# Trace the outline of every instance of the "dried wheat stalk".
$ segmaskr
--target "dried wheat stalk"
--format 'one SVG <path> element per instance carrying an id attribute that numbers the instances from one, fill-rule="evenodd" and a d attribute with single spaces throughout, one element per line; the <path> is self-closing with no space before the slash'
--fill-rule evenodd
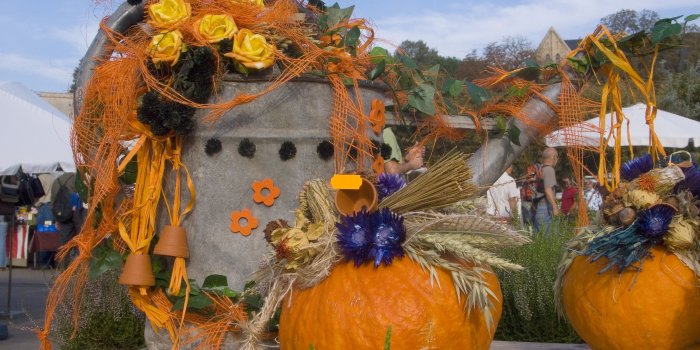
<path id="1" fill-rule="evenodd" d="M 466 236 L 458 233 L 421 233 L 417 238 L 421 243 L 425 243 L 430 247 L 434 247 L 439 253 L 448 253 L 460 259 L 476 264 L 489 265 L 496 268 L 507 270 L 520 271 L 524 267 L 499 257 L 493 253 L 474 247 L 462 238 Z"/>
<path id="2" fill-rule="evenodd" d="M 380 204 L 380 208 L 386 207 L 396 213 L 401 214 L 413 211 L 437 209 L 447 207 L 457 202 L 467 199 L 476 192 L 476 188 L 471 181 L 472 174 L 466 163 L 467 156 L 460 152 L 453 151 L 431 167 L 405 187 L 383 200 Z"/>

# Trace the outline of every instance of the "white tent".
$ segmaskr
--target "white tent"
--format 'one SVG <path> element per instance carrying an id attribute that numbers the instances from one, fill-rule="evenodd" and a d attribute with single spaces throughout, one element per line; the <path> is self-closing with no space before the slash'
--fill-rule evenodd
<path id="1" fill-rule="evenodd" d="M 700 144 L 700 122 L 668 112 L 658 109 L 654 124 L 654 129 L 663 147 L 680 148 L 687 147 L 691 138 L 696 146 Z M 551 147 L 573 145 L 597 147 L 600 139 L 599 118 L 594 118 L 575 126 L 555 131 L 545 137 L 546 144 Z M 623 123 L 621 145 L 625 146 L 629 145 L 627 136 L 629 131 L 630 140 L 633 146 L 648 146 L 650 142 L 649 135 L 649 129 L 645 120 L 646 105 L 641 103 L 622 109 L 627 120 Z M 610 113 L 606 118 L 606 130 L 604 136 L 607 137 L 610 126 Z M 615 144 L 612 137 L 608 142 L 609 147 Z"/>
<path id="2" fill-rule="evenodd" d="M 19 83 L 15 82 L 0 82 L 0 175 L 13 175 L 21 168 L 25 173 L 41 173 L 57 171 L 59 164 L 63 171 L 74 172 L 75 168 L 70 143 L 70 135 L 71 123 L 70 118 L 45 101 L 36 94 Z"/>

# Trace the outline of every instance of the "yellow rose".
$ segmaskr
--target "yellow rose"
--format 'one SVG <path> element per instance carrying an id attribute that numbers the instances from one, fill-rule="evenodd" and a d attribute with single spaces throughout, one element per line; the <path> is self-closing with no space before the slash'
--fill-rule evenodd
<path id="1" fill-rule="evenodd" d="M 266 39 L 260 34 L 255 34 L 248 29 L 242 29 L 234 36 L 233 51 L 224 55 L 234 59 L 247 68 L 252 69 L 263 69 L 271 66 L 274 62 L 273 52 L 274 46 L 267 43 Z"/>
<path id="2" fill-rule="evenodd" d="M 148 47 L 148 53 L 154 63 L 169 63 L 172 67 L 178 62 L 181 52 L 183 43 L 182 40 L 182 34 L 177 30 L 172 31 L 159 34 L 153 37 Z"/>
<path id="3" fill-rule="evenodd" d="M 160 0 L 159 2 L 148 7 L 148 12 L 151 19 L 147 22 L 154 27 L 160 29 L 169 29 L 182 22 L 190 18 L 191 14 L 191 6 L 183 0 Z"/>
<path id="4" fill-rule="evenodd" d="M 230 15 L 206 15 L 195 24 L 195 28 L 204 38 L 208 43 L 215 43 L 225 39 L 230 39 L 234 36 L 238 29 L 233 19 Z"/>

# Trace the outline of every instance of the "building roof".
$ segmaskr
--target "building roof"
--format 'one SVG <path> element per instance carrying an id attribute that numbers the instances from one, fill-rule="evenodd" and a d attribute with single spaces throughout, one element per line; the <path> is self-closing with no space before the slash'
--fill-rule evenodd
<path id="1" fill-rule="evenodd" d="M 577 48 L 581 40 L 579 39 L 567 39 L 569 40 L 564 40 L 564 41 L 571 50 L 573 50 Z"/>

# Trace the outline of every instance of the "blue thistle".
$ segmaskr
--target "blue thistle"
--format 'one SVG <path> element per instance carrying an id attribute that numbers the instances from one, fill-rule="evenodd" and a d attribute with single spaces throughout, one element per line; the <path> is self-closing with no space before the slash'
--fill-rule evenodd
<path id="1" fill-rule="evenodd" d="M 378 198 L 380 201 L 384 198 L 389 196 L 395 192 L 406 186 L 406 182 L 400 174 L 394 174 L 383 173 L 378 176 L 377 180 L 377 184 Z"/>
<path id="2" fill-rule="evenodd" d="M 382 263 L 389 266 L 395 257 L 402 257 L 404 254 L 402 244 L 405 240 L 406 236 L 403 221 L 403 217 L 397 214 L 391 212 L 387 207 L 372 214 L 370 218 L 373 234 L 373 244 L 369 252 L 369 257 L 374 260 L 374 266 L 377 267 Z"/>
<path id="3" fill-rule="evenodd" d="M 637 222 L 641 234 L 649 238 L 657 238 L 662 236 L 667 233 L 670 224 L 676 211 L 670 206 L 662 204 L 653 206 L 639 214 Z"/>
<path id="4" fill-rule="evenodd" d="M 370 215 L 364 210 L 360 211 L 351 216 L 341 216 L 341 221 L 335 224 L 338 229 L 338 243 L 346 259 L 353 260 L 356 266 L 360 266 L 369 259 L 369 252 L 372 244 L 373 234 L 370 224 Z"/>
<path id="5" fill-rule="evenodd" d="M 682 190 L 689 190 L 695 197 L 700 196 L 700 169 L 698 169 L 697 164 L 693 163 L 693 165 L 686 168 L 682 168 L 685 176 L 685 179 L 677 184 L 675 188 L 675 192 L 679 192 Z"/>
<path id="6" fill-rule="evenodd" d="M 592 263 L 603 257 L 608 258 L 608 263 L 599 273 L 603 273 L 611 269 L 616 267 L 619 273 L 623 273 L 625 269 L 631 268 L 637 271 L 641 270 L 641 265 L 644 259 L 651 257 L 650 248 L 659 242 L 660 238 L 649 238 L 639 233 L 638 221 L 627 227 L 619 229 L 610 233 L 596 238 L 589 243 L 586 249 L 582 254 L 590 257 Z M 634 266 L 637 262 L 639 262 L 639 266 Z"/>
<path id="7" fill-rule="evenodd" d="M 654 165 L 653 166 L 652 156 L 649 154 L 645 154 L 644 156 L 638 157 L 626 162 L 621 166 L 620 170 L 620 174 L 623 179 L 627 181 L 631 181 L 643 174 L 653 169 Z"/>

